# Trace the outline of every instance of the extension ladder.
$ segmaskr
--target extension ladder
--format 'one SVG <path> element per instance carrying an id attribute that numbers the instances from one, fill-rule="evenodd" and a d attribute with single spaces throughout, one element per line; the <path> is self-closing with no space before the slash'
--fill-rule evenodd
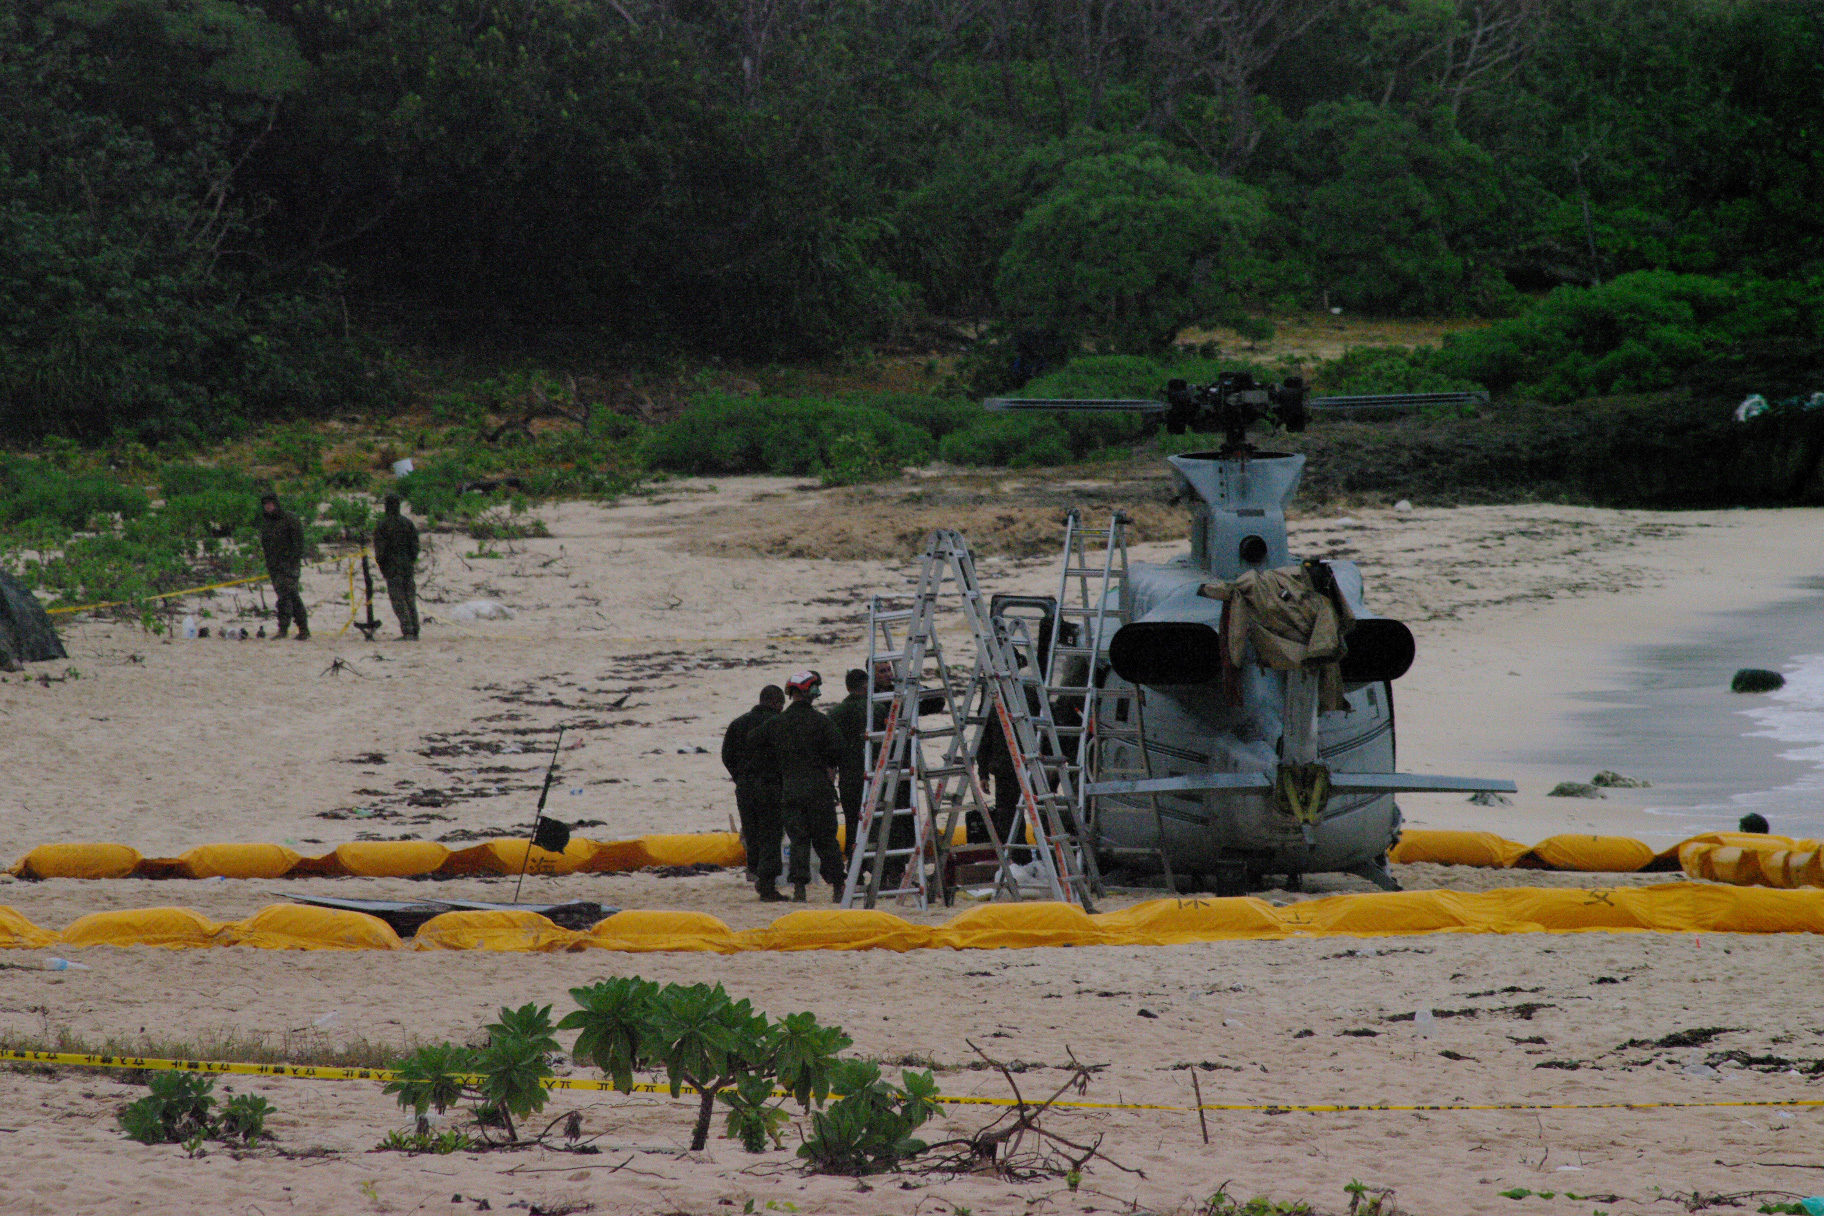
<path id="1" fill-rule="evenodd" d="M 1052 714 L 1043 675 L 1022 675 L 1006 633 L 990 615 L 966 540 L 954 530 L 939 530 L 927 545 L 911 609 L 893 611 L 877 597 L 870 604 L 868 779 L 843 905 L 873 907 L 881 896 L 911 896 L 927 908 L 934 886 L 941 892 L 945 864 L 957 826 L 972 811 L 987 829 L 997 861 L 996 893 L 1019 897 L 1007 841 L 999 838 L 975 771 L 984 729 L 991 715 L 998 720 L 1019 780 L 1021 818 L 1031 838 L 1044 888 L 1053 898 L 1091 908 L 1094 891 L 1076 815 L 1076 788 Z M 966 681 L 955 680 L 935 631 L 937 604 L 947 589 L 954 592 L 975 644 L 975 666 Z M 926 742 L 943 740 L 942 757 L 933 765 L 925 755 Z M 895 822 L 907 824 L 912 843 L 894 846 L 894 829 Z M 883 664 L 893 673 L 890 689 L 877 686 Z M 941 709 L 946 725 L 926 725 L 925 715 Z M 889 870 L 897 870 L 891 886 L 882 885 Z M 859 880 L 865 868 L 870 874 L 865 889 Z"/>
<path id="2" fill-rule="evenodd" d="M 967 800 L 976 811 L 983 807 L 981 792 L 961 746 L 968 713 L 957 703 L 958 689 L 936 631 L 935 614 L 945 583 L 952 578 L 950 564 L 939 557 L 936 537 L 924 557 L 911 609 L 892 609 L 883 597 L 872 597 L 869 610 L 868 719 L 863 752 L 867 778 L 841 906 L 874 908 L 881 897 L 912 897 L 921 910 L 928 907 L 935 885 L 940 888 L 948 839 L 937 836 L 933 808 Z M 927 742 L 948 739 L 942 761 L 932 765 L 926 754 Z"/>
<path id="3" fill-rule="evenodd" d="M 1080 512 L 1073 507 L 1067 516 L 1057 618 L 1046 678 L 1047 691 L 1059 707 L 1075 707 L 1079 721 L 1056 728 L 1076 756 L 1071 768 L 1078 796 L 1077 811 L 1089 848 L 1089 866 L 1096 866 L 1095 854 L 1156 856 L 1168 890 L 1175 890 L 1158 793 L 1110 795 L 1090 792 L 1097 782 L 1145 780 L 1153 776 L 1145 743 L 1143 690 L 1133 684 L 1107 688 L 1100 666 L 1114 632 L 1129 620 L 1127 517 L 1115 511 L 1104 528 L 1085 528 Z M 1116 846 L 1104 842 L 1100 823 L 1105 810 L 1150 813 L 1155 832 L 1153 846 Z M 1092 870 L 1098 893 L 1102 890 L 1099 870 Z"/>

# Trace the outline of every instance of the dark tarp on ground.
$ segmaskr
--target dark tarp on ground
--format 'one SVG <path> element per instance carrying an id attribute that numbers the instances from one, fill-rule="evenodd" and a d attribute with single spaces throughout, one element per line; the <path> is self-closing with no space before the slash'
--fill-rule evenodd
<path id="1" fill-rule="evenodd" d="M 67 654 L 40 602 L 26 587 L 5 571 L 0 570 L 0 666 L 7 659 L 17 662 L 42 661 L 67 658 Z"/>
<path id="2" fill-rule="evenodd" d="M 397 901 L 311 896 L 287 893 L 285 897 L 297 903 L 364 913 L 386 921 L 401 938 L 411 937 L 427 921 L 438 915 L 458 910 L 475 911 L 515 910 L 532 912 L 544 916 L 562 928 L 585 931 L 621 910 L 590 901 L 577 901 L 561 904 L 511 904 L 453 899 Z"/>

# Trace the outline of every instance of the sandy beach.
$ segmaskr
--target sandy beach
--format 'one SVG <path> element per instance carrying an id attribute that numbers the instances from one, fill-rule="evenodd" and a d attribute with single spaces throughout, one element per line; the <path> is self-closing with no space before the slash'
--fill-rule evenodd
<path id="1" fill-rule="evenodd" d="M 310 642 L 158 638 L 118 622 L 65 621 L 74 679 L 0 684 L 0 713 L 14 757 L 0 786 L 0 855 L 63 840 L 118 841 L 159 857 L 212 841 L 274 841 L 313 854 L 354 839 L 472 839 L 527 827 L 555 727 L 566 727 L 552 812 L 594 839 L 728 828 L 734 799 L 715 754 L 723 729 L 765 684 L 810 665 L 832 677 L 861 660 L 868 594 L 904 590 L 923 528 L 953 522 L 979 543 L 990 590 L 1055 592 L 1058 502 L 1127 506 L 1142 523 L 1139 561 L 1174 555 L 1181 523 L 1147 472 L 1072 481 L 930 473 L 879 489 L 825 490 L 773 478 L 679 481 L 613 506 L 576 503 L 541 509 L 550 537 L 490 545 L 439 533 L 420 572 L 423 642 L 346 633 L 348 570 L 332 559 L 306 571 Z M 1208 1103 L 1546 1106 L 1824 1099 L 1815 1003 L 1816 938 L 1583 933 L 1304 940 L 1155 948 L 734 956 L 87 950 L 87 972 L 0 971 L 0 1033 L 39 1039 L 220 1041 L 251 1036 L 297 1046 L 468 1038 L 504 1004 L 570 1004 L 566 989 L 614 974 L 721 983 L 774 1015 L 804 1009 L 848 1029 L 860 1054 L 935 1063 L 946 1093 L 1005 1095 L 970 1047 L 1030 1066 L 1018 1078 L 1041 1090 L 1070 1054 L 1101 1069 L 1080 1101 L 1190 1106 L 1194 1070 Z M 916 1173 L 849 1179 L 802 1175 L 789 1151 L 750 1156 L 729 1139 L 680 1157 L 687 1135 L 688 1107 L 655 1097 L 560 1093 L 550 1113 L 579 1108 L 600 1155 L 524 1152 L 413 1157 L 368 1151 L 403 1118 L 374 1084 L 237 1079 L 276 1105 L 278 1146 L 238 1160 L 125 1141 L 113 1113 L 144 1090 L 104 1073 L 13 1071 L 0 1080 L 0 1127 L 12 1159 L 0 1185 L 4 1212 L 326 1212 L 494 1211 L 951 1213 L 1201 1211 L 1219 1187 L 1345 1211 L 1351 1180 L 1393 1188 L 1408 1213 L 1662 1211 L 1675 1195 L 1824 1190 L 1815 1108 L 1694 1107 L 1317 1113 L 1211 1112 L 1208 1141 L 1185 1111 L 1075 1110 L 1054 1116 L 1071 1139 L 1104 1141 L 1081 1187 Z M 1657 513 L 1539 505 L 1399 511 L 1345 506 L 1294 520 L 1293 551 L 1358 561 L 1374 608 L 1413 626 L 1420 657 L 1397 687 L 1401 769 L 1516 779 L 1511 806 L 1474 806 L 1458 795 L 1401 795 L 1409 825 L 1484 829 L 1526 842 L 1578 830 L 1633 835 L 1663 848 L 1684 826 L 1646 812 L 1652 791 L 1617 790 L 1601 801 L 1548 797 L 1557 782 L 1591 778 L 1578 717 L 1623 686 L 1627 647 L 1791 598 L 1823 518 L 1819 511 Z M 228 920 L 297 892 L 408 899 L 430 888 L 408 880 L 22 882 L 0 877 L 0 902 L 51 929 L 97 909 L 179 904 Z M 737 872 L 670 878 L 644 874 L 528 879 L 526 898 L 710 911 L 740 929 L 771 920 Z M 1669 875 L 1570 875 L 1403 866 L 1407 887 L 1667 882 Z M 213 632 L 261 594 L 247 588 L 193 603 Z M 504 879 L 437 883 L 440 896 L 505 899 Z M 480 598 L 504 604 L 512 619 L 452 623 L 452 609 Z M 959 1106 L 928 1140 L 966 1133 L 993 1114 Z M 1311 882 L 1317 894 L 1368 888 L 1333 874 Z M 1438 1012 L 1429 1037 L 1410 1018 L 1419 1008 Z"/>

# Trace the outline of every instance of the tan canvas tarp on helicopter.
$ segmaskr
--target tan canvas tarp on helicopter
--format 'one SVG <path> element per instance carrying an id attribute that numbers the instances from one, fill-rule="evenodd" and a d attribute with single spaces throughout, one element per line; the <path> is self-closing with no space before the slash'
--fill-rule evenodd
<path id="1" fill-rule="evenodd" d="M 1320 679 L 1320 707 L 1328 712 L 1344 708 L 1340 663 L 1346 652 L 1344 636 L 1354 620 L 1341 596 L 1327 594 L 1316 586 L 1310 573 L 1302 566 L 1295 565 L 1269 570 L 1250 570 L 1232 581 L 1207 583 L 1200 587 L 1198 595 L 1227 602 L 1225 648 L 1232 664 L 1252 642 L 1254 656 L 1261 665 L 1274 670 L 1318 669 Z"/>

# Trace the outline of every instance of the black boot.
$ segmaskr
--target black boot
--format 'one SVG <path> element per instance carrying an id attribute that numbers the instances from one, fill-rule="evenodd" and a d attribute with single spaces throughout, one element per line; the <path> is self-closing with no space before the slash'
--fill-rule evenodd
<path id="1" fill-rule="evenodd" d="M 792 898 L 793 902 L 803 903 L 808 901 L 808 884 L 803 882 L 794 883 L 794 892 Z"/>
<path id="2" fill-rule="evenodd" d="M 778 891 L 774 882 L 766 881 L 757 884 L 756 889 L 758 897 L 761 902 L 785 902 L 785 897 Z"/>

